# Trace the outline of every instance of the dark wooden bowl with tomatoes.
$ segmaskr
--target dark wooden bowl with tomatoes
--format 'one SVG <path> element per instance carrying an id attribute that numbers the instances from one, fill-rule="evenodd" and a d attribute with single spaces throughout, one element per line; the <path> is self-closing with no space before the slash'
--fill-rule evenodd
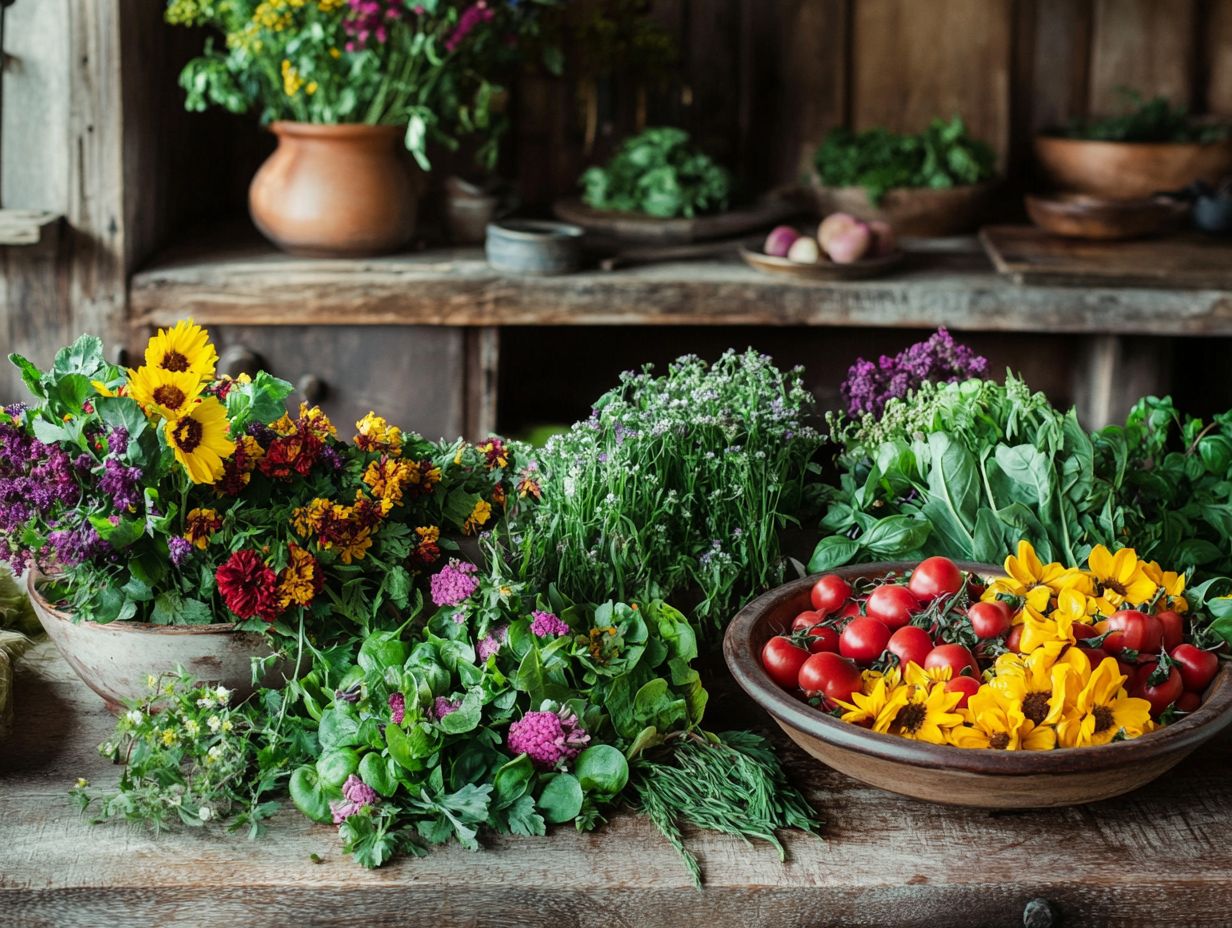
<path id="1" fill-rule="evenodd" d="M 812 594 L 818 575 L 785 584 L 758 597 L 737 614 L 726 629 L 723 655 L 737 683 L 771 716 L 797 745 L 825 764 L 864 783 L 901 795 L 949 805 L 1003 809 L 1041 808 L 1076 805 L 1124 794 L 1155 780 L 1232 722 L 1232 667 L 1223 661 L 1195 710 L 1157 730 L 1132 739 L 1095 746 L 1036 751 L 975 749 L 927 743 L 890 734 L 881 734 L 844 721 L 816 708 L 774 680 L 763 665 L 762 653 L 769 640 L 791 629 L 795 617 L 814 608 Z M 828 572 L 851 584 L 910 573 L 916 564 L 896 562 L 848 566 Z M 987 581 L 1004 574 L 999 567 L 959 562 L 959 569 Z M 878 640 L 848 642 L 857 647 L 885 647 L 885 642 Z"/>

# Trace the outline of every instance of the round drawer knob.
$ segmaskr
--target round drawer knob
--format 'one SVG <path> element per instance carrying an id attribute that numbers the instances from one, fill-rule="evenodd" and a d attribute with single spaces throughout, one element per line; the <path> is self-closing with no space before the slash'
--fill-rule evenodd
<path id="1" fill-rule="evenodd" d="M 298 381 L 296 385 L 298 391 L 309 404 L 317 404 L 323 399 L 328 391 L 326 383 L 320 378 L 312 374 L 305 374 Z"/>
<path id="2" fill-rule="evenodd" d="M 1061 924 L 1060 914 L 1054 905 L 1048 900 L 1040 896 L 1027 902 L 1023 915 L 1023 922 L 1024 928 L 1058 928 Z"/>
<path id="3" fill-rule="evenodd" d="M 232 345 L 223 350 L 218 362 L 217 367 L 219 374 L 235 378 L 242 374 L 253 376 L 264 368 L 264 362 L 257 353 L 242 345 Z"/>

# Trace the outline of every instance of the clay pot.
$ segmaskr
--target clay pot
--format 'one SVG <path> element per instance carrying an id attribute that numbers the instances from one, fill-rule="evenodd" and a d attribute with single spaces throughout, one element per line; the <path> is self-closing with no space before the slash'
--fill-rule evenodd
<path id="1" fill-rule="evenodd" d="M 323 125 L 275 121 L 270 127 L 278 139 L 278 147 L 253 178 L 249 193 L 250 214 L 257 228 L 278 247 L 290 253 L 322 257 L 351 257 L 388 253 L 405 246 L 414 233 L 417 209 L 417 178 L 402 144 L 403 130 L 399 126 Z"/>
<path id="2" fill-rule="evenodd" d="M 27 579 L 27 590 L 39 621 L 61 654 L 86 685 L 103 699 L 109 710 L 117 715 L 123 708 L 123 700 L 142 699 L 148 695 L 146 676 L 175 672 L 178 665 L 193 679 L 213 685 L 221 684 L 234 692 L 233 702 L 239 702 L 253 693 L 251 662 L 253 657 L 266 657 L 274 653 L 265 635 L 236 631 L 234 624 L 166 626 L 124 621 L 102 624 L 84 621 L 75 622 L 70 615 L 47 602 L 36 586 L 43 578 L 32 570 Z M 267 671 L 260 684 L 267 687 L 280 686 L 294 673 L 293 661 L 282 657 Z"/>
<path id="3" fill-rule="evenodd" d="M 1060 190 L 1113 199 L 1134 199 L 1149 198 L 1162 191 L 1177 190 L 1199 180 L 1214 184 L 1232 169 L 1232 139 L 1205 143 L 1145 143 L 1087 140 L 1041 135 L 1035 139 L 1035 155 L 1042 173 L 1050 184 Z"/>

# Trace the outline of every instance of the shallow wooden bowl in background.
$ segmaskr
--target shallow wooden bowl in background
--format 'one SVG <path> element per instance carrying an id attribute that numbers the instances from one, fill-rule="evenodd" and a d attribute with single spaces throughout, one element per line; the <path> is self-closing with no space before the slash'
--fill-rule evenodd
<path id="1" fill-rule="evenodd" d="M 1148 198 L 1162 191 L 1177 190 L 1201 179 L 1213 185 L 1232 170 L 1232 139 L 1202 143 L 1152 143 L 1100 141 L 1041 135 L 1036 137 L 1034 145 L 1036 160 L 1046 180 L 1059 190 L 1084 193 L 1112 199 L 1135 199 Z"/>
<path id="2" fill-rule="evenodd" d="M 835 212 L 844 212 L 866 221 L 880 220 L 889 223 L 899 237 L 941 237 L 974 232 L 985 218 L 999 181 L 937 189 L 927 188 L 895 188 L 887 191 L 877 205 L 872 204 L 865 189 L 861 187 L 825 187 L 815 177 L 811 190 L 818 215 L 822 217 Z"/>
<path id="3" fill-rule="evenodd" d="M 740 611 L 728 626 L 724 641 L 724 657 L 735 680 L 761 708 L 767 711 L 798 746 L 827 765 L 862 782 L 898 794 L 943 804 L 1000 809 L 1042 808 L 1075 805 L 1113 797 L 1145 785 L 1167 771 L 1232 722 L 1232 668 L 1225 664 L 1211 685 L 1200 708 L 1178 722 L 1141 738 L 1095 747 L 1035 752 L 961 749 L 875 733 L 828 716 L 778 687 L 761 668 L 759 655 L 767 639 L 787 628 L 799 612 L 811 607 L 809 593 L 815 577 L 797 580 L 765 593 Z M 900 562 L 843 567 L 831 572 L 847 578 L 880 578 L 892 571 L 902 573 L 914 566 Z M 1002 574 L 998 568 L 961 563 L 963 569 L 988 577 Z"/>
<path id="4" fill-rule="evenodd" d="M 899 249 L 885 255 L 865 258 L 849 264 L 840 264 L 823 257 L 816 262 L 809 264 L 793 261 L 787 258 L 768 255 L 755 243 L 750 242 L 741 247 L 740 254 L 745 263 L 757 270 L 770 274 L 792 278 L 827 281 L 868 279 L 883 276 L 901 265 L 905 259 L 905 252 Z"/>
<path id="5" fill-rule="evenodd" d="M 1190 205 L 1186 202 L 1166 197 L 1157 197 L 1132 200 L 1112 200 L 1079 193 L 1059 193 L 1048 195 L 1029 194 L 1025 196 L 1026 210 L 1033 223 L 1051 234 L 1072 238 L 1104 240 L 1122 240 L 1145 237 L 1177 230 L 1189 213 Z"/>

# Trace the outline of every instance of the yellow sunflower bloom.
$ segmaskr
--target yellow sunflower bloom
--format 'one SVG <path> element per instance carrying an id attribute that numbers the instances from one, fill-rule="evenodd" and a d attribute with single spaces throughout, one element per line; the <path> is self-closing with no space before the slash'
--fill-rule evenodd
<path id="1" fill-rule="evenodd" d="M 197 484 L 213 484 L 223 475 L 223 460 L 234 453 L 237 444 L 228 437 L 229 426 L 225 409 L 215 397 L 206 397 L 181 418 L 166 421 L 165 434 L 177 460 L 185 469 L 192 481 Z"/>
<path id="2" fill-rule="evenodd" d="M 1026 717 L 1022 704 L 1013 696 L 991 686 L 985 686 L 969 698 L 965 713 L 967 723 L 950 731 L 950 743 L 962 748 L 1005 750 L 1050 750 L 1056 745 L 1056 732 L 1048 725 L 1040 725 Z"/>
<path id="3" fill-rule="evenodd" d="M 1060 654 L 1067 646 L 1075 643 L 1076 639 L 1073 630 L 1073 618 L 1065 613 L 1059 612 L 1047 617 L 1028 606 L 1024 608 L 1023 628 L 1019 645 L 1019 651 L 1024 654 L 1030 654 L 1039 649 L 1043 649 L 1053 658 Z"/>
<path id="4" fill-rule="evenodd" d="M 1027 591 L 1038 586 L 1048 587 L 1055 593 L 1065 589 L 1076 588 L 1085 592 L 1089 586 L 1089 579 L 1078 569 L 1055 562 L 1047 564 L 1042 563 L 1030 542 L 1021 539 L 1017 548 L 1017 554 L 1008 556 L 1004 563 L 1005 573 Z"/>
<path id="5" fill-rule="evenodd" d="M 1150 703 L 1144 699 L 1129 697 L 1123 687 L 1125 678 L 1120 672 L 1114 658 L 1106 658 L 1090 674 L 1075 699 L 1073 710 L 1057 726 L 1059 743 L 1064 747 L 1080 747 L 1106 744 L 1120 733 L 1132 738 L 1152 730 L 1154 725 L 1150 717 Z"/>
<path id="6" fill-rule="evenodd" d="M 1166 571 L 1155 561 L 1142 562 L 1143 573 L 1158 586 L 1162 588 L 1167 597 L 1169 607 L 1182 615 L 1188 611 L 1188 602 L 1184 595 L 1186 584 L 1186 574 Z"/>
<path id="7" fill-rule="evenodd" d="M 905 703 L 899 709 L 889 731 L 903 737 L 935 744 L 947 744 L 949 731 L 964 721 L 963 716 L 953 710 L 964 694 L 957 692 L 947 692 L 944 683 L 935 683 L 928 687 L 911 687 Z"/>
<path id="8" fill-rule="evenodd" d="M 947 683 L 953 675 L 953 669 L 948 665 L 929 669 L 925 669 L 912 662 L 905 667 L 904 678 L 905 682 L 913 686 L 929 688 L 936 683 Z"/>
<path id="9" fill-rule="evenodd" d="M 911 688 L 894 682 L 888 677 L 883 676 L 877 678 L 865 693 L 853 693 L 850 703 L 836 700 L 837 705 L 845 710 L 842 716 L 843 721 L 858 724 L 866 725 L 873 731 L 887 734 L 902 709 L 906 706 Z"/>
<path id="10" fill-rule="evenodd" d="M 157 334 L 150 340 L 145 351 L 145 363 L 147 367 L 175 373 L 193 373 L 203 382 L 213 378 L 218 358 L 217 352 L 209 340 L 208 333 L 190 320 L 180 322 L 168 330 L 159 329 Z"/>
<path id="11" fill-rule="evenodd" d="M 1066 709 L 1071 707 L 1076 697 L 1076 688 L 1071 682 L 1085 679 L 1082 672 L 1086 658 L 1082 653 L 1069 648 L 1059 659 L 1047 648 L 1040 648 L 1021 658 L 1004 654 L 996 660 L 994 678 L 989 682 L 990 687 L 1017 705 L 1025 718 L 1034 725 L 1053 725 L 1061 719 Z"/>
<path id="12" fill-rule="evenodd" d="M 1041 613 L 1048 611 L 1053 597 L 1053 590 L 1049 587 L 1041 585 L 1028 588 L 1024 587 L 1012 578 L 996 578 L 987 586 L 981 600 L 993 602 L 1003 595 L 1018 597 L 1026 605 Z M 1022 624 L 1022 614 L 1021 610 L 1014 614 L 1014 624 Z"/>
<path id="13" fill-rule="evenodd" d="M 143 365 L 139 370 L 129 372 L 129 394 L 148 414 L 152 413 L 169 420 L 179 419 L 188 413 L 201 395 L 202 383 L 199 376 L 191 372 L 176 372 Z"/>
<path id="14" fill-rule="evenodd" d="M 1102 545 L 1098 545 L 1090 553 L 1088 563 L 1094 586 L 1092 591 L 1096 612 L 1108 616 L 1128 605 L 1137 605 L 1149 602 L 1156 593 L 1157 585 L 1143 572 L 1143 566 L 1133 549 L 1123 547 L 1114 554 Z"/>

